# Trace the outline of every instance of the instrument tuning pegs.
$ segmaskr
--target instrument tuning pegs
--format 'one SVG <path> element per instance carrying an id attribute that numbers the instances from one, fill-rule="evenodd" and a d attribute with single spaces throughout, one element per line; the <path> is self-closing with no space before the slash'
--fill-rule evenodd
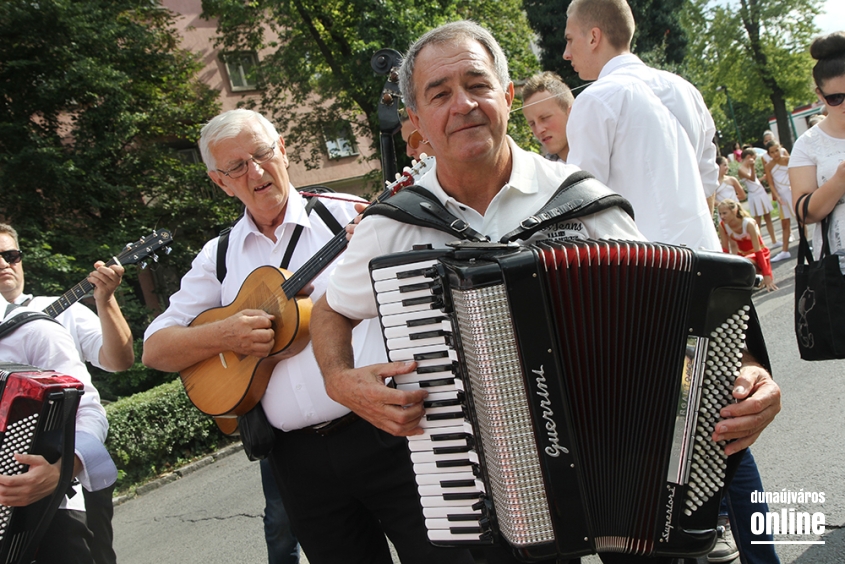
<path id="1" fill-rule="evenodd" d="M 395 175 L 395 179 L 398 180 L 399 180 L 403 177 L 402 176 L 400 173 L 396 173 Z"/>
<path id="2" fill-rule="evenodd" d="M 143 261 L 139 263 L 139 267 L 143 270 L 147 268 L 148 264 L 147 261 Z"/>
<path id="3" fill-rule="evenodd" d="M 419 162 L 423 162 L 424 160 L 428 158 L 428 156 L 427 154 L 423 152 L 422 154 L 421 152 L 419 156 L 420 158 Z"/>
<path id="4" fill-rule="evenodd" d="M 412 174 L 413 171 L 412 170 L 410 167 L 404 167 L 403 170 L 403 172 L 409 174 L 409 175 Z"/>
<path id="5" fill-rule="evenodd" d="M 156 254 L 152 254 L 151 257 L 153 261 L 153 262 L 157 263 L 159 260 L 159 256 Z"/>
<path id="6" fill-rule="evenodd" d="M 169 246 L 167 246 L 163 248 L 165 254 L 167 255 L 171 254 L 172 250 L 173 249 Z"/>

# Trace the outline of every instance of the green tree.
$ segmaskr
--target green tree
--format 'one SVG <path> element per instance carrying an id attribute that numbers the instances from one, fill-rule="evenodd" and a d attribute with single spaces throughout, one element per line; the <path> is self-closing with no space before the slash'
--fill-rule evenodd
<path id="1" fill-rule="evenodd" d="M 0 5 L 0 218 L 18 228 L 26 255 L 27 290 L 36 293 L 53 294 L 63 292 L 86 276 L 95 260 L 110 258 L 124 245 L 159 227 L 171 228 L 175 236 L 174 257 L 186 267 L 210 227 L 237 213 L 225 198 L 216 198 L 200 165 L 186 163 L 176 150 L 194 144 L 201 124 L 217 113 L 216 95 L 195 78 L 200 65 L 192 54 L 179 49 L 179 37 L 172 26 L 173 14 L 148 0 L 4 0 Z M 139 338 L 152 313 L 141 306 L 141 295 L 135 268 L 129 266 L 120 296 L 134 334 Z M 160 284 L 162 295 L 168 295 L 175 287 Z"/>
<path id="2" fill-rule="evenodd" d="M 680 10 L 687 0 L 629 0 L 636 24 L 636 30 L 633 42 L 632 50 L 643 57 L 650 64 L 656 64 L 662 68 L 681 63 L 686 55 L 687 35 L 679 20 Z M 556 72 L 572 87 L 583 83 L 572 69 L 571 64 L 562 58 L 566 44 L 565 36 L 566 12 L 572 0 L 553 1 L 549 0 L 524 0 L 523 4 L 531 26 L 538 36 L 537 42 L 542 52 L 540 59 L 542 68 Z"/>
<path id="3" fill-rule="evenodd" d="M 255 105 L 277 123 L 293 153 L 291 158 L 312 167 L 320 161 L 321 144 L 313 141 L 344 127 L 351 127 L 355 133 L 377 141 L 379 136 L 377 108 L 386 77 L 375 74 L 369 63 L 376 50 L 389 47 L 403 53 L 413 41 L 430 28 L 452 20 L 469 17 L 487 27 L 501 43 L 509 59 L 513 77 L 526 77 L 537 69 L 537 61 L 530 49 L 531 31 L 518 0 L 440 0 L 436 3 L 411 0 L 253 0 L 203 0 L 204 17 L 216 17 L 221 38 L 218 46 L 228 53 L 270 49 L 254 71 L 262 88 L 260 98 Z M 310 154 L 299 153 L 310 146 Z"/>
<path id="4" fill-rule="evenodd" d="M 735 0 L 728 2 L 713 3 L 706 0 L 694 0 L 685 12 L 684 23 L 691 38 L 690 55 L 686 64 L 689 73 L 700 87 L 720 129 L 726 137 L 734 138 L 734 127 L 727 96 L 731 97 L 737 124 L 747 123 L 749 115 L 754 116 L 754 123 L 741 127 L 742 141 L 761 141 L 763 129 L 767 129 L 766 116 L 774 114 L 777 120 L 780 140 L 790 151 L 794 140 L 788 109 L 814 100 L 810 81 L 812 64 L 807 48 L 812 38 L 818 31 L 813 22 L 820 9 L 821 0 Z"/>

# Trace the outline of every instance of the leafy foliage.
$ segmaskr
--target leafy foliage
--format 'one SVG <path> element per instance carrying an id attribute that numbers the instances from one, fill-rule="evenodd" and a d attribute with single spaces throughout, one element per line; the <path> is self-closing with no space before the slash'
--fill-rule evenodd
<path id="1" fill-rule="evenodd" d="M 178 49 L 179 38 L 171 26 L 173 14 L 146 0 L 39 1 L 7 0 L 0 7 L 0 213 L 17 228 L 28 253 L 27 272 L 31 290 L 47 293 L 66 288 L 89 272 L 94 261 L 111 255 L 124 244 L 176 219 L 216 215 L 202 167 L 183 162 L 175 147 L 188 146 L 197 138 L 200 125 L 217 112 L 216 95 L 194 78 L 199 66 L 193 55 Z"/>
<path id="2" fill-rule="evenodd" d="M 211 418 L 203 414 L 192 405 L 180 382 L 174 381 L 107 405 L 106 410 L 110 426 L 106 446 L 119 470 L 118 489 L 122 489 L 153 477 L 197 456 L 208 453 L 229 440 L 219 431 Z"/>
<path id="3" fill-rule="evenodd" d="M 180 49 L 172 13 L 147 0 L 6 0 L 0 4 L 0 218 L 17 227 L 26 256 L 27 291 L 55 296 L 85 278 L 96 260 L 109 260 L 120 248 L 159 227 L 169 227 L 175 236 L 174 257 L 178 263 L 188 264 L 212 226 L 222 225 L 238 214 L 236 208 L 211 185 L 201 165 L 187 163 L 176 151 L 190 146 L 198 139 L 200 125 L 217 113 L 216 94 L 195 78 L 200 65 L 195 56 Z M 135 335 L 139 338 L 152 313 L 142 307 L 143 301 L 135 267 L 129 267 L 119 296 Z M 175 290 L 174 281 L 159 274 L 161 294 L 168 295 Z"/>
<path id="4" fill-rule="evenodd" d="M 688 40 L 687 35 L 679 20 L 679 13 L 686 0 L 629 0 L 636 24 L 636 30 L 633 42 L 632 50 L 645 59 L 649 58 L 648 63 L 663 68 L 681 63 L 684 59 Z M 570 63 L 562 58 L 566 44 L 565 36 L 566 12 L 572 0 L 553 1 L 549 0 L 524 0 L 524 6 L 531 26 L 538 36 L 537 42 L 542 51 L 540 58 L 543 69 L 557 72 L 567 84 L 572 87 L 584 84 L 573 70 Z"/>
<path id="5" fill-rule="evenodd" d="M 791 149 L 790 136 L 784 133 L 791 130 L 786 109 L 814 101 L 811 79 L 812 61 L 806 49 L 817 30 L 813 22 L 820 9 L 820 0 L 736 0 L 720 3 L 711 3 L 706 0 L 694 0 L 682 18 L 691 40 L 687 69 L 702 91 L 719 129 L 730 139 L 736 138 L 726 95 L 731 97 L 737 122 L 744 142 L 760 142 L 763 130 L 767 129 L 767 116 L 777 115 L 781 142 Z"/>
<path id="6" fill-rule="evenodd" d="M 449 21 L 465 18 L 477 21 L 488 28 L 501 43 L 509 59 L 513 77 L 527 77 L 537 69 L 537 61 L 530 48 L 531 31 L 518 0 L 439 0 L 433 3 L 414 0 L 252 0 L 203 0 L 204 17 L 217 17 L 221 35 L 220 46 L 227 52 L 271 50 L 256 67 L 257 79 L 263 87 L 257 106 L 280 126 L 289 147 L 310 148 L 310 154 L 290 154 L 292 159 L 316 166 L 320 158 L 320 144 L 313 141 L 348 124 L 359 134 L 377 141 L 379 136 L 377 106 L 386 78 L 374 73 L 369 63 L 376 50 L 389 47 L 403 53 L 413 41 L 427 30 Z"/>

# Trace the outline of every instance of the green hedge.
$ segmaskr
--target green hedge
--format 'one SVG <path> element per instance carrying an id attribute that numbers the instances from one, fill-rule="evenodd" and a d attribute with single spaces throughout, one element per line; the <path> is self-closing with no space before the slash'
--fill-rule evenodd
<path id="1" fill-rule="evenodd" d="M 181 384 L 179 379 L 122 399 L 105 406 L 110 426 L 106 446 L 119 470 L 117 489 L 121 491 L 225 445 L 232 441 L 219 431 L 212 418 L 203 414 L 192 405 Z"/>

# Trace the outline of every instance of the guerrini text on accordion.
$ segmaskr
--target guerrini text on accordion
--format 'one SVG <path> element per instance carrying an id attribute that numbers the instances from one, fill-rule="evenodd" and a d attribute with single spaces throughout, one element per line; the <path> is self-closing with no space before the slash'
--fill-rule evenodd
<path id="1" fill-rule="evenodd" d="M 394 378 L 399 389 L 426 388 L 424 434 L 408 438 L 430 540 L 437 544 L 490 543 L 499 536 L 524 560 L 613 552 L 642 555 L 689 556 L 706 554 L 713 545 L 720 498 L 742 454 L 728 458 L 711 437 L 722 407 L 733 401 L 730 391 L 739 368 L 749 322 L 757 322 L 749 303 L 755 280 L 754 265 L 737 257 L 660 244 L 610 241 L 547 242 L 521 247 L 482 243 L 456 244 L 453 250 L 420 250 L 373 259 L 370 268 L 390 360 L 417 360 L 416 371 Z"/>

